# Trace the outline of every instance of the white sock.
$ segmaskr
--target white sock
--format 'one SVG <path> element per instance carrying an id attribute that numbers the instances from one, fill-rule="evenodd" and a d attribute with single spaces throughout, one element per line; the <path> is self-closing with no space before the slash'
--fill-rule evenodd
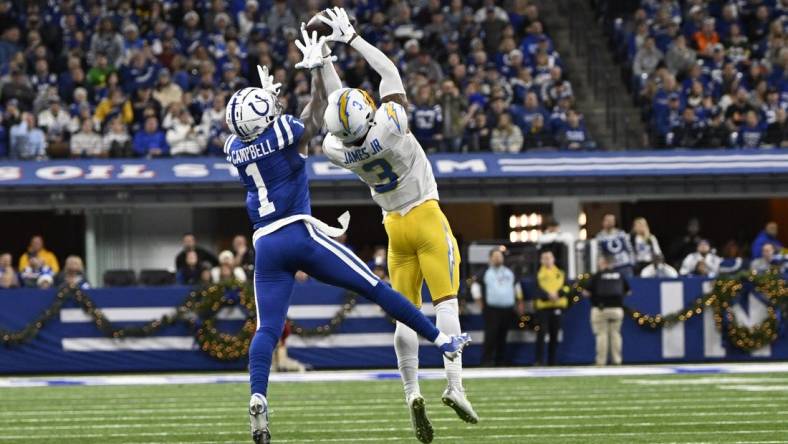
<path id="1" fill-rule="evenodd" d="M 452 298 L 435 305 L 436 319 L 437 328 L 449 335 L 458 335 L 462 332 L 459 320 L 459 310 L 457 298 Z M 444 366 L 449 387 L 462 391 L 463 390 L 462 381 L 462 354 L 453 361 L 451 361 L 444 357 Z"/>
<path id="2" fill-rule="evenodd" d="M 397 322 L 395 332 L 395 349 L 398 361 L 398 367 L 400 372 L 404 387 L 406 398 L 415 393 L 420 393 L 418 377 L 418 370 L 419 360 L 418 356 L 419 342 L 417 333 L 413 330 L 400 322 Z"/>
<path id="3" fill-rule="evenodd" d="M 450 342 L 451 338 L 446 334 L 441 331 L 439 334 L 433 342 L 437 347 L 439 347 Z"/>

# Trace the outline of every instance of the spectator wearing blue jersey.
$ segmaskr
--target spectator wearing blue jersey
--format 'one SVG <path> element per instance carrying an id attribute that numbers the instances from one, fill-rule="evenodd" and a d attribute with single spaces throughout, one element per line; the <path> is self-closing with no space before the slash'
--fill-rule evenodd
<path id="1" fill-rule="evenodd" d="M 777 252 L 783 249 L 783 245 L 777 236 L 778 236 L 778 224 L 774 221 L 768 221 L 764 228 L 756 237 L 753 241 L 751 251 L 753 259 L 760 257 L 761 255 L 763 245 L 768 244 L 772 244 Z"/>
<path id="2" fill-rule="evenodd" d="M 527 34 L 521 42 L 521 50 L 526 57 L 535 57 L 541 45 L 546 45 L 548 52 L 553 52 L 553 45 L 552 41 L 543 31 L 543 27 L 541 21 L 532 21 L 526 29 Z"/>
<path id="3" fill-rule="evenodd" d="M 567 123 L 560 131 L 557 138 L 559 146 L 562 150 L 568 150 L 573 151 L 582 150 L 586 150 L 595 148 L 595 143 L 591 139 L 585 126 L 580 119 L 580 117 L 576 111 L 570 109 L 567 113 Z"/>
<path id="4" fill-rule="evenodd" d="M 758 148 L 761 146 L 765 133 L 765 127 L 761 124 L 757 111 L 751 110 L 746 113 L 745 122 L 738 131 L 737 146 L 744 148 Z"/>
<path id="5" fill-rule="evenodd" d="M 0 66 L 5 66 L 12 58 L 16 54 L 22 50 L 19 44 L 21 35 L 19 26 L 14 25 L 4 28 L 0 37 Z M 4 7 L 7 3 L 10 6 L 9 2 L 4 2 Z M 6 14 L 12 11 L 5 11 Z"/>
<path id="6" fill-rule="evenodd" d="M 26 268 L 20 271 L 21 282 L 24 287 L 36 288 L 38 285 L 38 281 L 41 276 L 48 275 L 52 277 L 54 276 L 54 271 L 37 256 L 30 257 L 30 259 Z"/>
<path id="7" fill-rule="evenodd" d="M 413 105 L 410 110 L 411 129 L 415 137 L 421 144 L 425 151 L 430 152 L 438 151 L 442 142 L 443 119 L 441 106 L 435 103 L 432 94 L 432 88 L 428 85 L 423 85 L 419 89 Z"/>
<path id="8" fill-rule="evenodd" d="M 169 154 L 169 147 L 166 140 L 165 133 L 158 128 L 158 120 L 155 116 L 151 116 L 145 119 L 144 128 L 135 133 L 132 143 L 132 149 L 136 157 L 149 157 L 147 158 L 166 156 Z"/>
<path id="9" fill-rule="evenodd" d="M 682 124 L 682 108 L 679 93 L 672 93 L 668 95 L 668 105 L 666 109 L 655 112 L 655 126 L 658 144 L 661 147 L 669 147 L 674 145 L 675 134 L 673 130 Z"/>
<path id="10" fill-rule="evenodd" d="M 128 66 L 122 67 L 121 72 L 122 82 L 125 90 L 128 94 L 132 94 L 136 91 L 144 88 L 149 89 L 153 87 L 156 80 L 156 66 L 150 62 L 143 51 L 134 51 L 130 53 L 130 61 Z"/>
<path id="11" fill-rule="evenodd" d="M 612 214 L 605 214 L 602 221 L 602 230 L 596 235 L 595 240 L 599 250 L 598 254 L 609 258 L 608 262 L 612 269 L 619 272 L 625 277 L 632 277 L 634 273 L 634 250 L 629 235 L 622 230 L 616 227 L 616 216 Z"/>
<path id="12" fill-rule="evenodd" d="M 122 31 L 123 33 L 123 56 L 125 60 L 129 59 L 131 55 L 144 48 L 144 43 L 142 38 L 140 38 L 139 29 L 135 23 L 126 23 L 123 27 Z"/>
<path id="13" fill-rule="evenodd" d="M 515 124 L 520 128 L 523 133 L 528 133 L 532 125 L 537 116 L 542 116 L 542 126 L 544 126 L 544 122 L 549 116 L 548 111 L 539 103 L 539 99 L 536 93 L 531 91 L 525 94 L 525 95 L 522 105 L 512 105 L 510 110 L 515 119 Z"/>

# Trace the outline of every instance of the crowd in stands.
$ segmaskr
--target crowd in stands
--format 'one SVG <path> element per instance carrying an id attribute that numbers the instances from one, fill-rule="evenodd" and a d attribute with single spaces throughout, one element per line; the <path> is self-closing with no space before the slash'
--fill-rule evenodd
<path id="1" fill-rule="evenodd" d="M 615 21 L 613 39 L 620 56 L 629 66 L 633 91 L 642 107 L 644 121 L 648 123 L 650 144 L 657 147 L 714 148 L 728 147 L 745 148 L 788 147 L 788 125 L 785 120 L 788 107 L 788 0 L 702 1 L 642 0 L 639 7 L 631 17 Z"/>
<path id="2" fill-rule="evenodd" d="M 15 268 L 12 254 L 7 252 L 0 253 L 0 289 L 20 287 L 46 289 L 54 286 L 69 285 L 82 289 L 89 289 L 90 285 L 85 276 L 85 268 L 82 260 L 79 256 L 73 255 L 67 256 L 61 269 L 59 260 L 55 254 L 45 248 L 43 236 L 35 235 L 31 239 L 27 248 L 20 256 L 17 266 Z"/>
<path id="3" fill-rule="evenodd" d="M 240 234 L 233 237 L 231 249 L 221 251 L 217 256 L 209 250 L 197 244 L 194 234 L 186 232 L 182 239 L 182 248 L 175 259 L 176 283 L 180 285 L 207 285 L 229 281 L 245 282 L 253 279 L 254 261 L 254 250 L 250 248 L 247 238 Z M 367 264 L 371 271 L 383 280 L 388 280 L 386 247 L 379 246 L 374 249 L 372 257 Z M 308 279 L 308 275 L 298 272 L 297 279 L 302 282 Z M 344 235 L 336 241 L 346 243 L 347 236 Z"/>
<path id="4" fill-rule="evenodd" d="M 607 257 L 612 269 L 616 270 L 626 277 L 638 276 L 648 278 L 675 278 L 681 276 L 698 276 L 711 278 L 748 269 L 760 273 L 775 269 L 780 272 L 788 272 L 788 263 L 783 246 L 778 237 L 778 223 L 769 221 L 752 242 L 749 263 L 745 259 L 741 246 L 732 240 L 728 241 L 719 252 L 713 248 L 711 242 L 700 234 L 700 223 L 696 218 L 688 221 L 686 233 L 670 243 L 667 253 L 663 251 L 657 238 L 651 233 L 647 220 L 641 217 L 634 219 L 631 231 L 628 233 L 616 227 L 616 217 L 612 214 L 606 214 L 602 222 L 602 230 L 595 236 L 599 255 Z"/>
<path id="5" fill-rule="evenodd" d="M 330 3 L 325 1 L 263 0 L 162 0 L 66 0 L 55 2 L 16 2 L 1 0 L 0 9 L 0 158 L 31 159 L 74 157 L 153 157 L 221 154 L 228 130 L 224 121 L 224 104 L 234 90 L 258 83 L 256 65 L 267 65 L 283 88 L 280 96 L 285 112 L 298 115 L 310 95 L 308 74 L 293 68 L 300 56 L 293 43 L 300 25 Z M 356 18 L 358 32 L 392 58 L 402 71 L 410 102 L 410 127 L 427 151 L 476 151 L 517 152 L 538 148 L 587 149 L 595 147 L 574 104 L 573 90 L 535 4 L 528 0 L 432 0 L 426 1 L 352 0 L 342 2 Z M 356 52 L 336 44 L 337 65 L 346 85 L 377 93 L 377 76 Z M 311 145 L 319 153 L 319 136 Z"/>
<path id="6" fill-rule="evenodd" d="M 744 270 L 750 270 L 758 273 L 773 270 L 788 272 L 788 251 L 779 240 L 777 223 L 770 220 L 752 241 L 748 252 L 733 240 L 729 241 L 718 250 L 702 235 L 699 220 L 689 220 L 685 233 L 672 241 L 664 252 L 657 237 L 651 232 L 647 220 L 641 217 L 634 219 L 630 233 L 619 229 L 614 214 L 606 214 L 602 221 L 602 227 L 593 240 L 597 246 L 597 256 L 604 257 L 610 268 L 621 273 L 625 277 L 639 276 L 645 278 L 675 278 L 681 276 L 699 276 L 711 278 Z M 195 286 L 209 285 L 227 281 L 245 282 L 253 278 L 254 252 L 246 236 L 240 234 L 233 237 L 230 249 L 220 251 L 218 255 L 198 244 L 193 233 L 185 233 L 182 239 L 182 245 L 173 262 L 175 272 L 170 281 L 165 279 L 162 283 Z M 46 249 L 42 235 L 34 235 L 16 262 L 10 252 L 0 252 L 0 288 L 48 288 L 66 283 L 85 289 L 90 287 L 85 274 L 85 267 L 81 257 L 73 255 L 66 257 L 62 269 L 55 253 Z M 388 281 L 387 250 L 382 245 L 373 249 L 366 266 L 381 279 Z M 345 244 L 348 238 L 344 235 L 336 240 Z M 309 277 L 302 273 L 297 276 L 300 282 Z M 551 251 L 544 244 L 540 243 L 540 251 Z M 539 258 L 550 263 L 556 262 L 554 258 Z M 105 274 L 105 285 L 121 285 L 108 282 Z M 133 285 L 134 281 L 122 285 Z"/>

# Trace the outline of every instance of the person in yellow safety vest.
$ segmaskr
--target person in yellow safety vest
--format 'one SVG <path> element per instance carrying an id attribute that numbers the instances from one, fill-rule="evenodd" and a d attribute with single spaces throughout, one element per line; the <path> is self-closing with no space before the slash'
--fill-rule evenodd
<path id="1" fill-rule="evenodd" d="M 543 250 L 540 254 L 540 267 L 537 274 L 538 288 L 538 296 L 535 300 L 536 317 L 538 322 L 536 345 L 536 365 L 556 365 L 558 338 L 563 310 L 568 307 L 568 298 L 559 294 L 565 285 L 565 273 L 556 266 L 554 254 L 551 250 Z M 545 334 L 549 334 L 549 342 L 547 360 L 544 359 Z"/>

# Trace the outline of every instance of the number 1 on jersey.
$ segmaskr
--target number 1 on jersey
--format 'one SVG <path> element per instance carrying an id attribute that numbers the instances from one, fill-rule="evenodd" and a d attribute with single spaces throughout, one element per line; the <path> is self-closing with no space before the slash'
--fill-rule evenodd
<path id="1" fill-rule="evenodd" d="M 256 163 L 250 163 L 245 169 L 245 173 L 252 178 L 258 190 L 258 199 L 260 203 L 260 207 L 258 211 L 260 218 L 275 212 L 276 210 L 273 202 L 268 201 L 268 192 L 262 177 Z"/>

